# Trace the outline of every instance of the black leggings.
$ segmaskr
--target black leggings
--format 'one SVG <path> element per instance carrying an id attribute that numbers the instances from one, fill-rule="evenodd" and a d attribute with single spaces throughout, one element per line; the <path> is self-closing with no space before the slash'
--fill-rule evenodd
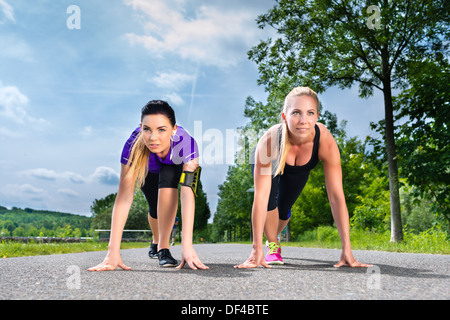
<path id="1" fill-rule="evenodd" d="M 183 168 L 183 164 L 178 165 L 163 165 L 159 173 L 153 173 L 149 172 L 146 177 L 145 182 L 141 189 L 148 203 L 149 207 L 149 213 L 152 218 L 157 219 L 158 190 L 162 188 L 173 188 L 177 189 L 182 172 Z"/>
<path id="2" fill-rule="evenodd" d="M 278 207 L 279 215 L 279 220 L 288 220 L 291 215 L 291 208 L 301 193 L 309 177 L 310 170 L 305 170 L 304 166 L 291 166 L 286 163 L 283 175 L 272 176 L 271 190 L 270 192 L 268 206 L 268 211 L 272 211 Z M 252 163 L 252 174 L 254 175 L 254 166 Z"/>

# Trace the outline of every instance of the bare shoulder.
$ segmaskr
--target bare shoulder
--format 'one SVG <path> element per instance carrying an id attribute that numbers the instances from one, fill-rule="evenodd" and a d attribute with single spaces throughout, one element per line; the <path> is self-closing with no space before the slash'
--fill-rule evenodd
<path id="1" fill-rule="evenodd" d="M 276 124 L 267 130 L 265 134 L 261 137 L 257 145 L 257 154 L 260 158 L 262 157 L 267 160 L 269 159 L 271 160 L 276 158 L 277 154 L 277 133 L 281 124 Z"/>
<path id="2" fill-rule="evenodd" d="M 327 140 L 331 137 L 332 139 L 332 136 L 330 132 L 326 126 L 322 123 L 318 122 L 315 124 L 319 127 L 320 131 L 320 135 L 321 141 L 322 143 L 322 139 Z"/>
<path id="3" fill-rule="evenodd" d="M 337 155 L 338 158 L 339 156 L 339 150 L 336 143 L 335 139 L 325 125 L 321 123 L 317 123 L 318 128 L 319 126 L 320 131 L 319 154 L 319 159 L 325 162 L 331 159 L 335 159 Z"/>

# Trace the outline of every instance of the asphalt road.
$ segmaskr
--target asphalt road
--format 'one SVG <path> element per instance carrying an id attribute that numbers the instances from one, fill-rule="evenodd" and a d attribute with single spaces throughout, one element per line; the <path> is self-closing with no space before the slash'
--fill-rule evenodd
<path id="1" fill-rule="evenodd" d="M 339 260 L 341 250 L 283 247 L 283 256 L 285 265 L 267 269 L 261 267 L 256 269 L 234 269 L 233 266 L 246 260 L 251 250 L 251 245 L 229 244 L 204 244 L 194 246 L 201 259 L 211 269 L 194 271 L 185 266 L 182 270 L 159 268 L 157 260 L 150 260 L 147 255 L 147 249 L 132 249 L 122 250 L 122 257 L 126 265 L 133 267 L 131 271 L 87 272 L 88 268 L 102 262 L 106 251 L 70 254 L 0 259 L 0 299 L 5 300 L 23 299 L 28 300 L 34 299 L 81 300 L 87 299 L 178 300 L 288 300 L 312 299 L 326 300 L 330 299 L 397 300 L 411 299 L 416 300 L 431 299 L 450 300 L 450 255 L 411 254 L 353 250 L 356 260 L 375 265 L 372 269 L 333 268 L 333 264 Z M 171 252 L 176 259 L 180 259 L 181 246 L 171 247 Z"/>

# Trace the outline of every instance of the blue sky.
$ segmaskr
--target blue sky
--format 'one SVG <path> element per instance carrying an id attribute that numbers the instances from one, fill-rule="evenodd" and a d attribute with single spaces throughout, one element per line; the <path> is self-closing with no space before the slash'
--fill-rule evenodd
<path id="1" fill-rule="evenodd" d="M 226 139 L 226 132 L 246 124 L 243 112 L 246 97 L 251 96 L 260 101 L 265 101 L 266 95 L 263 87 L 257 86 L 257 66 L 247 59 L 247 51 L 261 40 L 274 35 L 272 30 L 259 30 L 254 19 L 274 5 L 273 0 L 222 0 L 210 1 L 188 0 L 118 0 L 102 1 L 0 0 L 0 205 L 52 210 L 89 215 L 92 201 L 117 191 L 120 168 L 119 159 L 123 144 L 140 121 L 140 109 L 151 99 L 165 99 L 174 107 L 178 123 L 192 133 L 201 126 L 200 136 L 205 150 L 210 142 L 208 133 Z M 319 97 L 326 109 L 336 113 L 339 119 L 348 121 L 347 129 L 350 136 L 364 137 L 370 133 L 369 122 L 381 120 L 384 116 L 382 95 L 378 92 L 368 100 L 358 99 L 356 87 L 343 91 L 333 87 Z M 224 158 L 222 163 L 203 163 L 202 180 L 213 214 L 217 204 L 217 186 L 224 181 L 228 165 Z M 80 29 L 68 29 L 67 24 L 74 12 L 67 13 L 67 7 L 77 5 L 80 9 Z"/>

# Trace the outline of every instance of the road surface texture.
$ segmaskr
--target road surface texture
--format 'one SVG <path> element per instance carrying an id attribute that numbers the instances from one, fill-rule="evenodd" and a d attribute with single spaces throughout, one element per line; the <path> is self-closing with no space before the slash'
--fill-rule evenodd
<path id="1" fill-rule="evenodd" d="M 450 299 L 450 255 L 412 254 L 353 250 L 354 255 L 357 260 L 375 265 L 370 269 L 334 268 L 340 257 L 341 250 L 288 247 L 283 247 L 282 255 L 286 264 L 282 266 L 274 266 L 271 270 L 260 267 L 256 269 L 233 269 L 234 265 L 244 262 L 251 252 L 251 246 L 240 244 L 203 244 L 194 246 L 201 259 L 211 269 L 193 271 L 186 266 L 181 270 L 170 268 L 159 268 L 158 260 L 148 259 L 148 249 L 129 249 L 121 251 L 124 263 L 133 269 L 129 271 L 90 272 L 86 269 L 102 262 L 106 252 L 95 252 L 0 259 L 0 300 L 19 299 L 55 299 L 59 300 L 74 299 L 81 300 L 85 299 L 180 300 L 254 300 L 343 299 L 348 300 L 433 299 L 446 300 Z M 181 246 L 175 246 L 170 248 L 174 257 L 179 260 L 181 255 Z"/>

